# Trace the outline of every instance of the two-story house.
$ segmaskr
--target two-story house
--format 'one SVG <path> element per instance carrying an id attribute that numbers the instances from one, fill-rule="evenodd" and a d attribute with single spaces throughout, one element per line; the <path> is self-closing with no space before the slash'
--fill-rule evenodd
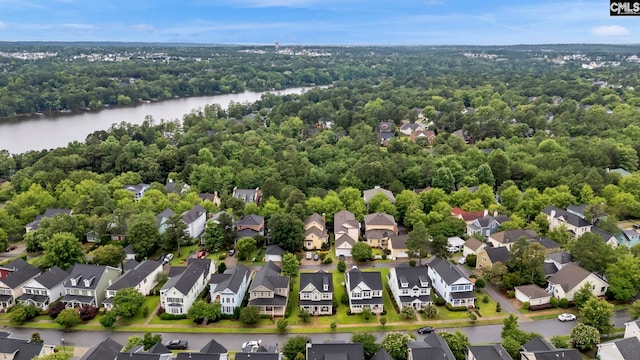
<path id="1" fill-rule="evenodd" d="M 424 128 L 422 124 L 418 123 L 405 123 L 401 125 L 399 129 L 400 133 L 401 133 L 408 136 L 415 132 L 424 130 Z"/>
<path id="2" fill-rule="evenodd" d="M 160 291 L 160 304 L 168 314 L 186 314 L 199 295 L 205 288 L 209 282 L 211 273 L 215 271 L 215 267 L 212 260 L 206 259 L 198 259 L 190 258 L 187 263 L 186 267 L 176 268 L 178 267 L 172 267 L 171 275 Z"/>
<path id="3" fill-rule="evenodd" d="M 0 358 L 8 360 L 30 360 L 42 356 L 54 354 L 54 346 L 32 342 L 28 340 L 5 337 L 1 337 L 0 340 Z"/>
<path id="4" fill-rule="evenodd" d="M 392 260 L 403 259 L 409 259 L 409 251 L 406 243 L 409 237 L 408 234 L 401 234 L 399 235 L 392 235 L 389 240 L 388 247 L 389 252 L 390 250 L 389 256 Z"/>
<path id="5" fill-rule="evenodd" d="M 100 307 L 105 298 L 106 288 L 120 277 L 121 273 L 119 268 L 104 265 L 84 264 L 76 264 L 70 269 L 68 278 L 63 283 L 65 294 L 60 300 L 68 307 L 81 307 L 85 305 Z"/>
<path id="6" fill-rule="evenodd" d="M 450 263 L 446 258 L 436 257 L 428 265 L 428 273 L 431 280 L 431 284 L 435 291 L 449 303 L 453 306 L 459 306 L 474 307 L 475 301 L 475 296 L 473 292 L 474 286 L 470 279 L 456 266 Z"/>
<path id="7" fill-rule="evenodd" d="M 61 298 L 64 294 L 64 288 L 63 284 L 69 274 L 63 270 L 56 266 L 51 268 L 25 283 L 22 287 L 23 291 L 22 295 L 18 297 L 17 301 L 26 305 L 32 305 L 37 306 L 45 311 L 51 303 Z"/>
<path id="8" fill-rule="evenodd" d="M 380 146 L 388 146 L 389 140 L 394 137 L 395 133 L 395 129 L 394 131 L 395 126 L 392 122 L 384 121 L 385 122 L 380 122 L 378 130 L 378 138 L 380 142 Z"/>
<path id="9" fill-rule="evenodd" d="M 489 236 L 488 241 L 495 247 L 499 247 L 503 246 L 510 250 L 514 243 L 520 238 L 525 238 L 529 241 L 537 238 L 537 234 L 535 230 L 516 229 L 512 230 L 508 230 L 495 233 Z"/>
<path id="10" fill-rule="evenodd" d="M 468 346 L 468 348 L 466 360 L 512 360 L 512 358 L 506 350 L 501 344 L 492 344 L 490 345 L 484 345 Z"/>
<path id="11" fill-rule="evenodd" d="M 574 263 L 570 263 L 548 278 L 548 282 L 547 291 L 555 297 L 559 299 L 565 298 L 569 301 L 573 301 L 573 298 L 576 292 L 588 283 L 592 290 L 592 294 L 597 297 L 604 296 L 608 288 L 609 284 L 603 279 Z"/>
<path id="12" fill-rule="evenodd" d="M 465 241 L 463 248 L 463 257 L 466 257 L 465 258 L 469 255 L 478 255 L 482 250 L 486 248 L 488 243 L 482 241 L 474 237 L 471 237 Z"/>
<path id="13" fill-rule="evenodd" d="M 597 349 L 596 358 L 600 360 L 634 360 L 638 359 L 640 352 L 640 340 L 634 336 L 630 338 L 624 338 L 597 344 Z"/>
<path id="14" fill-rule="evenodd" d="M 499 263 L 504 263 L 510 259 L 510 254 L 509 250 L 505 247 L 489 247 L 485 248 L 478 254 L 476 262 L 476 269 L 487 268 L 491 267 Z"/>
<path id="15" fill-rule="evenodd" d="M 586 233 L 591 231 L 592 224 L 587 221 L 583 218 L 576 214 L 551 205 L 544 208 L 541 212 L 546 216 L 549 223 L 549 230 L 552 230 L 563 225 L 571 233 L 573 237 L 579 237 Z"/>
<path id="16" fill-rule="evenodd" d="M 469 224 L 468 224 L 466 229 L 467 235 L 472 236 L 481 236 L 487 238 L 492 234 L 497 232 L 502 223 L 508 221 L 508 215 L 500 215 L 492 216 L 488 215 L 474 220 Z"/>
<path id="17" fill-rule="evenodd" d="M 169 219 L 175 215 L 174 211 L 168 208 L 156 215 L 156 221 L 159 229 L 159 233 L 161 234 L 165 233 L 168 226 Z"/>
<path id="18" fill-rule="evenodd" d="M 145 191 L 149 189 L 150 185 L 148 184 L 141 183 L 139 184 L 127 184 L 123 186 L 124 189 L 129 191 L 134 195 L 134 199 L 137 201 L 141 199 L 144 195 Z"/>
<path id="19" fill-rule="evenodd" d="M 212 275 L 210 282 L 210 294 L 211 302 L 216 302 L 221 304 L 221 310 L 223 314 L 233 314 L 235 309 L 241 306 L 243 300 L 249 286 L 251 273 L 249 269 L 241 264 L 236 267 L 227 269 L 223 274 L 218 274 Z"/>
<path id="20" fill-rule="evenodd" d="M 376 271 L 370 272 L 362 272 L 355 266 L 345 274 L 346 289 L 348 290 L 349 305 L 351 313 L 360 313 L 365 309 L 369 309 L 374 313 L 380 313 L 384 310 L 383 297 L 383 289 L 381 273 Z"/>
<path id="21" fill-rule="evenodd" d="M 362 343 L 329 342 L 323 343 L 315 343 L 307 342 L 305 352 L 305 359 L 310 360 L 365 360 L 364 347 Z"/>
<path id="22" fill-rule="evenodd" d="M 620 246 L 625 246 L 629 248 L 634 246 L 640 243 L 640 234 L 637 230 L 633 229 L 623 230 L 620 234 L 616 235 L 616 237 Z"/>
<path id="23" fill-rule="evenodd" d="M 335 239 L 334 244 L 336 256 L 340 256 L 351 257 L 351 249 L 359 240 L 361 223 L 356 219 L 354 214 L 346 210 L 342 210 L 334 215 L 334 231 Z"/>
<path id="24" fill-rule="evenodd" d="M 468 212 L 458 207 L 451 208 L 451 215 L 458 219 L 464 220 L 467 225 L 471 224 L 476 220 L 484 217 L 488 215 L 488 210 L 473 212 Z"/>
<path id="25" fill-rule="evenodd" d="M 232 193 L 232 197 L 240 199 L 246 203 L 251 203 L 259 204 L 262 194 L 259 188 L 253 189 L 239 189 L 235 186 Z"/>
<path id="26" fill-rule="evenodd" d="M 537 337 L 522 345 L 520 353 L 520 360 L 547 360 L 551 359 L 574 360 L 581 360 L 582 356 L 578 350 L 576 349 L 557 348 L 542 338 Z"/>
<path id="27" fill-rule="evenodd" d="M 449 346 L 442 336 L 436 332 L 432 332 L 425 337 L 423 341 L 411 341 L 407 344 L 408 360 L 425 360 L 429 359 L 448 360 L 457 360 Z"/>
<path id="28" fill-rule="evenodd" d="M 17 300 L 23 293 L 23 287 L 26 283 L 40 274 L 40 270 L 37 268 L 29 264 L 21 258 L 18 258 L 2 267 L 9 272 L 0 279 L 0 309 L 6 309 L 15 304 Z"/>
<path id="29" fill-rule="evenodd" d="M 434 131 L 430 130 L 419 130 L 410 134 L 410 141 L 415 144 L 424 145 L 431 145 L 435 141 L 436 135 Z"/>
<path id="30" fill-rule="evenodd" d="M 326 226 L 325 216 L 315 213 L 314 213 L 306 219 L 304 223 L 305 233 L 304 244 L 304 248 L 308 250 L 315 250 L 320 249 L 326 244 L 328 245 L 329 238 Z"/>
<path id="31" fill-rule="evenodd" d="M 390 238 L 393 235 L 398 235 L 398 226 L 393 216 L 388 214 L 377 212 L 379 213 L 368 214 L 364 216 L 365 232 L 364 238 L 371 247 L 375 247 L 387 249 Z"/>
<path id="32" fill-rule="evenodd" d="M 300 309 L 304 310 L 313 315 L 332 315 L 333 311 L 333 287 L 332 274 L 322 271 L 314 273 L 300 273 L 300 286 L 299 301 Z"/>
<path id="33" fill-rule="evenodd" d="M 215 204 L 220 208 L 221 204 L 221 199 L 217 191 L 214 191 L 214 193 L 199 193 L 198 196 L 202 201 L 209 201 Z"/>
<path id="34" fill-rule="evenodd" d="M 432 300 L 430 295 L 431 289 L 427 268 L 421 267 L 398 266 L 391 269 L 388 276 L 388 283 L 396 303 L 400 309 L 404 306 L 410 306 L 417 310 L 423 310 L 428 304 L 432 304 Z"/>
<path id="35" fill-rule="evenodd" d="M 106 292 L 106 298 L 103 302 L 104 307 L 108 310 L 113 309 L 113 300 L 117 292 L 122 289 L 129 288 L 134 288 L 147 297 L 151 292 L 157 283 L 156 279 L 158 275 L 163 269 L 162 261 L 145 260 L 137 265 L 134 269 L 128 271 L 114 282 L 107 287 Z"/>
<path id="36" fill-rule="evenodd" d="M 181 216 L 182 221 L 186 224 L 187 228 L 186 230 L 188 233 L 190 238 L 196 238 L 201 236 L 204 232 L 207 219 L 207 214 L 205 209 L 200 205 L 196 204 L 193 208 L 182 213 Z"/>
<path id="37" fill-rule="evenodd" d="M 280 317 L 285 315 L 289 295 L 290 279 L 288 276 L 282 276 L 280 268 L 270 260 L 257 272 L 249 288 L 249 305 L 258 307 L 261 315 L 268 315 L 272 317 Z"/>

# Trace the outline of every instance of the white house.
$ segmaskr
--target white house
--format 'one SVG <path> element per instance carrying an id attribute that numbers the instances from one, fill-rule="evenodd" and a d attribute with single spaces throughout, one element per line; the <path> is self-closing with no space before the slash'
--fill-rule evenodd
<path id="1" fill-rule="evenodd" d="M 300 289 L 299 298 L 300 309 L 308 311 L 311 315 L 332 315 L 333 309 L 333 287 L 332 274 L 322 271 L 314 273 L 300 273 Z"/>
<path id="2" fill-rule="evenodd" d="M 474 255 L 478 255 L 483 249 L 487 247 L 487 243 L 481 241 L 474 237 L 470 237 L 469 239 L 465 241 L 463 248 L 463 257 L 467 257 L 467 256 L 472 254 Z"/>
<path id="3" fill-rule="evenodd" d="M 18 258 L 1 268 L 0 275 L 4 276 L 0 280 L 0 309 L 5 309 L 15 304 L 17 300 L 23 293 L 23 285 L 40 274 L 40 270 L 37 268 L 29 264 L 21 258 Z"/>
<path id="4" fill-rule="evenodd" d="M 223 314 L 233 314 L 236 307 L 240 307 L 249 286 L 251 273 L 249 269 L 243 265 L 239 265 L 232 269 L 228 269 L 222 274 L 218 274 L 212 275 L 210 282 L 210 294 L 211 302 L 217 302 L 221 304 L 221 310 Z"/>
<path id="5" fill-rule="evenodd" d="M 555 297 L 560 299 L 565 298 L 571 302 L 576 292 L 588 283 L 592 290 L 592 294 L 597 297 L 601 297 L 605 295 L 609 285 L 606 281 L 574 263 L 570 263 L 549 277 L 546 291 Z"/>
<path id="6" fill-rule="evenodd" d="M 205 209 L 201 205 L 197 204 L 191 209 L 182 213 L 181 216 L 182 221 L 187 225 L 187 231 L 190 238 L 195 238 L 199 236 L 204 233 L 206 223 L 207 219 L 207 214 Z"/>
<path id="7" fill-rule="evenodd" d="M 212 260 L 206 259 L 198 259 L 190 258 L 187 263 L 187 266 L 179 269 L 172 268 L 172 272 L 174 273 L 160 291 L 160 303 L 167 313 L 172 314 L 186 314 L 200 293 L 204 290 L 210 279 L 211 271 L 215 271 L 215 267 Z"/>
<path id="8" fill-rule="evenodd" d="M 137 201 L 141 199 L 146 191 L 151 186 L 148 184 L 141 183 L 139 184 L 128 184 L 123 186 L 124 189 L 129 191 L 134 194 L 134 199 Z"/>
<path id="9" fill-rule="evenodd" d="M 640 320 L 636 320 L 629 322 L 625 323 L 625 331 L 624 336 L 625 338 L 632 337 L 636 337 L 640 340 Z"/>
<path id="10" fill-rule="evenodd" d="M 22 287 L 23 293 L 17 300 L 17 301 L 26 305 L 34 305 L 39 307 L 44 310 L 48 309 L 49 304 L 57 300 L 64 295 L 64 288 L 63 283 L 69 274 L 56 266 L 54 266 L 36 277 L 25 283 Z"/>
<path id="11" fill-rule="evenodd" d="M 161 261 L 146 260 L 137 265 L 135 268 L 127 272 L 106 288 L 106 297 L 103 303 L 104 307 L 108 310 L 113 309 L 113 299 L 119 290 L 127 288 L 134 288 L 142 294 L 146 296 L 149 295 L 157 283 L 156 279 L 158 275 L 164 269 Z"/>
<path id="12" fill-rule="evenodd" d="M 474 307 L 475 301 L 475 296 L 473 292 L 474 286 L 468 277 L 462 273 L 458 267 L 452 264 L 445 258 L 435 257 L 428 265 L 428 272 L 431 283 L 435 291 L 449 303 L 453 306 L 459 306 Z"/>
<path id="13" fill-rule="evenodd" d="M 541 212 L 545 214 L 549 223 L 549 230 L 552 230 L 563 225 L 574 237 L 578 237 L 586 233 L 591 231 L 592 224 L 587 221 L 583 218 L 576 214 L 551 205 L 546 207 Z"/>
<path id="14" fill-rule="evenodd" d="M 544 289 L 535 284 L 526 285 L 520 286 L 515 287 L 515 297 L 523 303 L 527 302 L 531 305 L 529 306 L 534 308 L 537 306 L 545 305 L 550 303 L 551 295 Z"/>
<path id="15" fill-rule="evenodd" d="M 508 216 L 504 215 L 497 215 L 495 216 L 487 215 L 481 218 L 473 220 L 470 224 L 467 225 L 467 235 L 472 236 L 476 235 L 482 236 L 486 238 L 491 234 L 497 232 L 502 223 L 508 220 Z"/>
<path id="16" fill-rule="evenodd" d="M 630 337 L 602 343 L 597 345 L 597 359 L 602 360 L 635 360 L 640 358 L 640 340 L 635 337 Z"/>
<path id="17" fill-rule="evenodd" d="M 351 257 L 351 248 L 358 242 L 360 235 L 360 229 L 361 225 L 359 221 L 357 221 L 354 214 L 346 210 L 342 210 L 334 215 L 334 231 L 335 239 L 334 244 L 336 256 L 340 256 Z"/>
<path id="18" fill-rule="evenodd" d="M 384 310 L 383 297 L 383 288 L 381 274 L 380 272 L 362 272 L 355 266 L 345 274 L 346 288 L 348 292 L 349 304 L 351 313 L 360 313 L 366 308 L 370 309 L 373 313 L 380 313 Z"/>
<path id="19" fill-rule="evenodd" d="M 276 244 L 268 245 L 265 251 L 265 256 L 264 261 L 269 262 L 269 261 L 276 262 L 282 262 L 282 257 L 286 251 L 283 248 Z"/>
<path id="20" fill-rule="evenodd" d="M 431 288 L 427 268 L 421 267 L 398 266 L 391 269 L 388 278 L 388 283 L 396 303 L 399 308 L 405 306 L 410 306 L 417 310 L 421 310 L 433 301 L 430 296 Z"/>

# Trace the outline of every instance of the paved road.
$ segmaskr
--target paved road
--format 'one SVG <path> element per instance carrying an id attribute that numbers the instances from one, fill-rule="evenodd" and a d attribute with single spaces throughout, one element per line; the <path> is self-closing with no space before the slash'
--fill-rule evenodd
<path id="1" fill-rule="evenodd" d="M 124 345 L 130 335 L 143 335 L 139 333 L 104 331 L 74 331 L 64 332 L 59 330 L 41 329 L 29 329 L 4 327 L 6 331 L 12 332 L 14 338 L 30 338 L 33 332 L 39 332 L 42 337 L 47 344 L 59 345 L 64 337 L 65 344 L 72 346 L 88 348 L 109 336 Z M 266 344 L 283 344 L 290 335 L 276 334 L 197 334 L 175 333 L 161 333 L 164 341 L 174 338 L 185 339 L 189 341 L 189 348 L 197 352 L 202 347 L 213 337 L 230 351 L 239 351 L 241 345 L 244 341 L 261 339 Z M 577 322 L 560 322 L 555 319 L 545 320 L 521 323 L 521 328 L 526 331 L 536 332 L 546 337 L 558 335 L 568 335 Z M 503 325 L 481 325 L 468 327 L 458 328 L 467 335 L 472 344 L 480 344 L 501 342 L 500 333 Z M 323 342 L 327 340 L 341 340 L 348 341 L 351 337 L 352 333 L 328 333 L 326 334 L 304 334 L 316 342 Z M 629 315 L 625 311 L 617 312 L 613 320 L 615 327 L 619 328 L 624 327 L 624 323 L 630 321 Z M 384 336 L 385 332 L 374 332 L 380 341 Z M 446 328 L 445 331 L 455 331 L 457 328 Z"/>

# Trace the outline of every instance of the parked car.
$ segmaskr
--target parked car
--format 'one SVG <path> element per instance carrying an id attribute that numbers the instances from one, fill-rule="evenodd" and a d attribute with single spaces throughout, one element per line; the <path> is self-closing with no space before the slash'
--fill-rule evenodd
<path id="1" fill-rule="evenodd" d="M 164 264 L 168 264 L 173 258 L 175 256 L 171 253 L 168 254 L 164 257 L 163 262 Z"/>
<path id="2" fill-rule="evenodd" d="M 640 229 L 640 224 L 633 224 L 633 229 Z"/>
<path id="3" fill-rule="evenodd" d="M 457 263 L 461 265 L 464 265 L 466 262 L 466 257 L 462 257 L 458 259 Z"/>
<path id="4" fill-rule="evenodd" d="M 345 261 L 345 256 L 344 254 L 340 254 L 338 257 L 339 260 L 341 261 Z"/>
<path id="5" fill-rule="evenodd" d="M 313 259 L 314 261 L 318 261 L 319 260 L 319 256 L 318 253 L 316 253 L 313 255 Z"/>
<path id="6" fill-rule="evenodd" d="M 559 315 L 558 316 L 558 320 L 561 321 L 573 321 L 577 319 L 576 315 L 569 313 L 563 313 Z"/>
<path id="7" fill-rule="evenodd" d="M 169 349 L 174 349 L 183 350 L 187 349 L 188 343 L 188 341 L 184 340 L 176 339 L 174 339 L 167 342 L 165 346 Z"/>
<path id="8" fill-rule="evenodd" d="M 198 259 L 201 259 L 207 256 L 207 251 L 203 249 L 203 250 L 198 251 L 197 256 Z"/>
<path id="9" fill-rule="evenodd" d="M 459 248 L 454 246 L 448 246 L 447 249 L 447 251 L 451 253 L 455 253 L 459 251 Z"/>
<path id="10" fill-rule="evenodd" d="M 306 254 L 306 258 L 307 260 L 311 260 L 312 258 L 312 254 L 311 252 L 307 252 Z"/>
<path id="11" fill-rule="evenodd" d="M 230 256 L 230 257 L 234 256 L 235 252 L 235 249 L 230 249 L 228 252 L 228 256 Z"/>
<path id="12" fill-rule="evenodd" d="M 416 330 L 417 333 L 422 335 L 425 334 L 429 334 L 433 332 L 434 332 L 435 329 L 432 327 L 428 326 L 424 326 Z"/>
<path id="13" fill-rule="evenodd" d="M 9 252 L 14 250 L 18 247 L 14 246 L 16 245 L 12 245 L 6 248 L 6 252 Z"/>
<path id="14" fill-rule="evenodd" d="M 241 349 L 244 351 L 250 351 L 254 348 L 256 348 L 260 346 L 261 342 L 261 340 L 256 340 L 258 341 L 253 340 L 255 341 L 248 341 L 243 343 Z"/>

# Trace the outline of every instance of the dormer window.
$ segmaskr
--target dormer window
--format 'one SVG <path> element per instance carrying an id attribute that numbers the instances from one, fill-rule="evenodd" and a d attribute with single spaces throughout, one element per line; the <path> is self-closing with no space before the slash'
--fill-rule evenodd
<path id="1" fill-rule="evenodd" d="M 76 278 L 72 278 L 70 279 L 72 287 L 73 286 L 78 286 L 78 283 L 82 276 L 80 276 Z"/>
<path id="2" fill-rule="evenodd" d="M 326 283 L 324 283 L 323 286 L 323 291 L 326 291 L 324 292 L 328 291 L 329 287 L 330 286 Z"/>
<path id="3" fill-rule="evenodd" d="M 405 288 L 408 287 L 408 282 L 401 282 L 401 287 Z"/>
<path id="4" fill-rule="evenodd" d="M 84 286 L 86 287 L 90 287 L 91 285 L 91 279 L 85 279 L 84 282 Z"/>

